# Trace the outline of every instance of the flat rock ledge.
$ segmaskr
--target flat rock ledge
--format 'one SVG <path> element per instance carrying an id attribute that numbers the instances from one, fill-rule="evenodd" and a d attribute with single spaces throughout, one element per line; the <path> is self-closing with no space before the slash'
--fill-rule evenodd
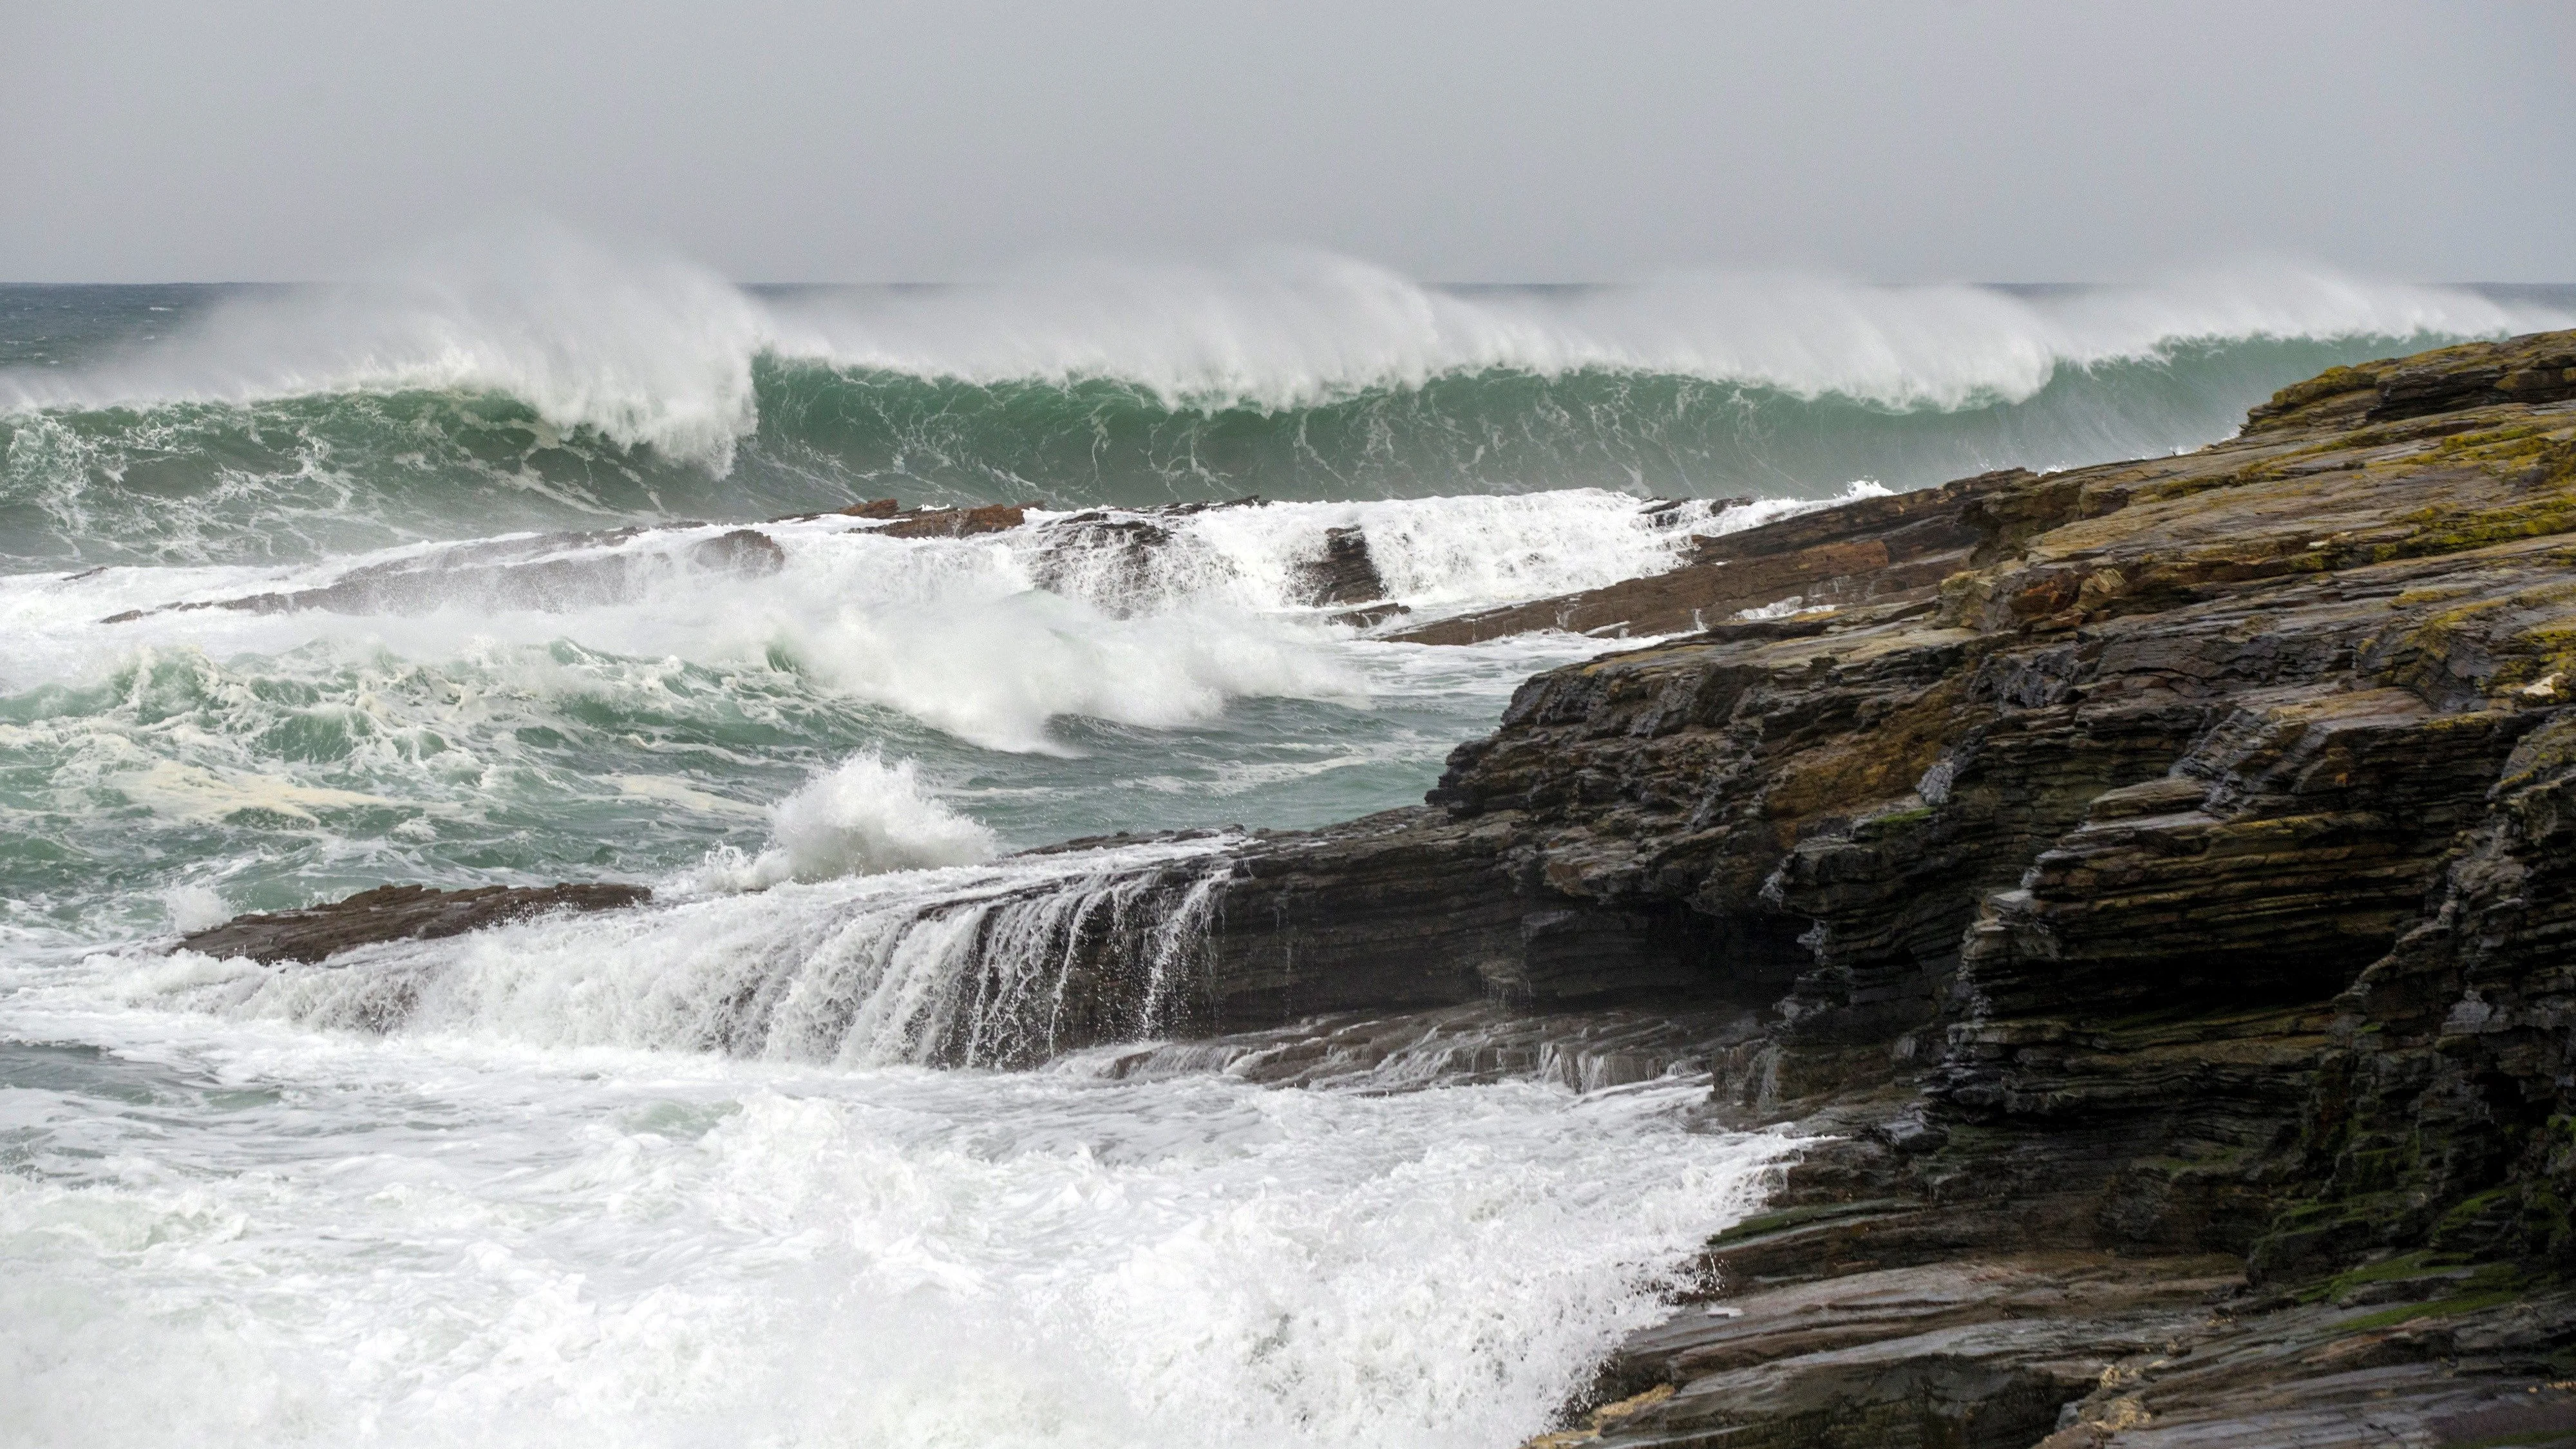
<path id="1" fill-rule="evenodd" d="M 243 915 L 217 926 L 184 935 L 177 947 L 219 957 L 252 959 L 264 963 L 318 963 L 337 953 L 385 941 L 450 937 L 515 920 L 562 911 L 598 911 L 638 905 L 652 898 L 648 887 L 610 882 L 524 888 L 494 887 L 442 891 L 416 885 L 388 885 L 361 892 L 334 903 L 275 913 Z"/>

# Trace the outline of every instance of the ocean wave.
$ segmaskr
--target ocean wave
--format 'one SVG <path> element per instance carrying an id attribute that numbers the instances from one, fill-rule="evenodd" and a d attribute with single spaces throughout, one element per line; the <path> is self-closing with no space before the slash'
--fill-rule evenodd
<path id="1" fill-rule="evenodd" d="M 1228 268 L 1067 266 L 942 288 L 742 289 L 677 260 L 622 258 L 561 235 L 452 245 L 364 285 L 238 295 L 149 347 L 69 368 L 0 372 L 0 555 L 26 564 L 310 558 L 412 540 L 629 520 L 751 518 L 896 493 L 907 501 L 1135 504 L 1259 495 L 1313 500 L 1607 487 L 1644 495 L 1819 494 L 1863 475 L 1902 488 L 2008 463 L 2046 468 L 2197 445 L 2223 435 L 2271 389 L 2322 368 L 2428 342 L 2567 322 L 2564 310 L 2461 288 L 2375 284 L 2292 268 L 2207 274 L 2152 286 L 2021 291 L 1976 286 L 1880 287 L 1812 278 L 1682 274 L 1626 286 L 1565 289 L 1439 289 L 1342 257 L 1273 255 Z"/>
<path id="2" fill-rule="evenodd" d="M 350 394 L 388 396 L 420 393 L 509 397 L 554 431 L 587 431 L 622 447 L 646 447 L 719 470 L 730 465 L 733 444 L 756 423 L 750 363 L 768 344 L 769 324 L 757 300 L 704 269 L 678 260 L 613 254 L 563 232 L 466 237 L 429 248 L 361 283 L 240 293 L 149 347 L 69 372 L 19 370 L 0 375 L 0 406 L 16 412 L 159 414 L 172 405 L 249 405 Z"/>
<path id="3" fill-rule="evenodd" d="M 560 431 L 516 397 L 417 391 L 0 415 L 0 559 L 25 568 L 303 561 L 429 540 L 693 519 L 750 521 L 894 495 L 907 503 L 1046 503 L 1069 508 L 1223 501 L 1248 495 L 1312 502 L 1612 489 L 1633 497 L 1825 496 L 1864 476 L 1899 489 L 2012 465 L 2046 468 L 2188 448 L 2224 435 L 2282 380 L 2391 350 L 2397 343 L 2361 339 L 2197 345 L 2156 359 L 2063 369 L 2030 400 L 1971 409 L 1895 411 L 1838 397 L 1811 399 L 1669 374 L 1473 373 L 1289 412 L 1172 410 L 1126 383 L 941 382 L 764 360 L 755 367 L 758 426 L 734 447 L 730 472 L 583 429 Z"/>
<path id="4" fill-rule="evenodd" d="M 2187 341 L 2494 334 L 2562 315 L 2498 302 L 2466 289 L 2375 283 L 2304 267 L 2242 267 L 2180 276 L 2156 285 L 2032 291 L 1968 285 L 1874 286 L 1814 275 L 1677 272 L 1635 284 L 1564 288 L 1436 288 L 1348 257 L 1288 252 L 1222 268 L 1086 264 L 1031 270 L 990 284 L 859 297 L 822 290 L 773 300 L 774 351 L 843 368 L 975 383 L 1125 381 L 1171 409 L 1286 411 L 1318 407 L 1380 389 L 1419 388 L 1445 377 L 1497 372 L 1551 378 L 1586 372 L 1658 375 L 1771 390 L 1803 400 L 1834 396 L 1891 408 L 1951 409 L 2031 398 L 2061 366 L 2148 359 Z"/>
<path id="5" fill-rule="evenodd" d="M 1678 272 L 1634 284 L 1569 288 L 1439 288 L 1347 256 L 1274 251 L 1226 267 L 1058 262 L 975 284 L 910 288 L 741 288 L 684 260 L 617 253 L 561 231 L 540 230 L 451 240 L 359 284 L 245 296 L 153 350 L 65 378 L 19 372 L 0 385 L 16 408 L 59 409 L 414 391 L 492 392 L 525 401 L 545 423 L 720 466 L 757 424 L 752 367 L 763 356 L 855 373 L 974 384 L 1120 382 L 1168 410 L 1284 412 L 1481 372 L 1551 378 L 1586 372 L 1659 375 L 1905 408 L 1950 409 L 2031 398 L 2062 366 L 2149 359 L 2187 341 L 2489 335 L 2565 320 L 2561 312 L 2450 287 L 2373 282 L 2307 267 L 2242 267 L 2182 275 L 2154 285 L 2030 290 L 1968 285 L 1876 286 L 1809 275 Z"/>

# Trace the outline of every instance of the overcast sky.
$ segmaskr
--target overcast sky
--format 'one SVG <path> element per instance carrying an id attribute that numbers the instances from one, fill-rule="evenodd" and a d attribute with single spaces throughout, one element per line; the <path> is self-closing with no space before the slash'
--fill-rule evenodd
<path id="1" fill-rule="evenodd" d="M 642 3 L 245 4 L 6 1 L 0 65 L 0 279 L 197 280 L 323 278 L 460 228 L 539 213 L 611 241 L 668 245 L 743 280 L 951 280 L 1050 255 L 1211 257 L 1273 242 L 1328 247 L 1435 280 L 1615 280 L 1679 268 L 1812 268 L 1877 279 L 2110 280 L 2250 257 L 2311 261 L 2412 280 L 2576 280 L 2576 2 L 2472 3 L 1599 4 L 1377 0 L 1360 4 Z"/>

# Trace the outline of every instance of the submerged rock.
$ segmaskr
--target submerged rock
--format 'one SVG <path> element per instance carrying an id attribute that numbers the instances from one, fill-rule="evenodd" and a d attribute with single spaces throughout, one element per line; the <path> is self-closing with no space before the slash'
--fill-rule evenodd
<path id="1" fill-rule="evenodd" d="M 753 529 L 734 530 L 696 545 L 690 551 L 691 561 L 704 568 L 741 577 L 763 577 L 777 573 L 785 564 L 785 551 L 768 535 Z"/>
<path id="2" fill-rule="evenodd" d="M 1159 561 L 1175 541 L 1171 530 L 1151 516 L 1113 514 L 1106 510 L 1090 510 L 1046 523 L 1041 531 L 1044 545 L 1031 564 L 1036 583 L 1050 590 L 1106 602 L 1150 599 Z"/>
<path id="3" fill-rule="evenodd" d="M 1020 527 L 1026 522 L 1026 509 L 1040 505 L 1007 505 L 998 504 L 963 508 L 925 508 L 891 515 L 891 521 L 877 531 L 886 536 L 902 538 L 958 537 L 1006 531 Z"/>
<path id="4" fill-rule="evenodd" d="M 592 534 L 567 534 L 447 547 L 419 556 L 356 568 L 321 587 L 178 604 L 155 610 L 131 610 L 104 619 L 105 624 L 127 622 L 155 613 L 217 609 L 267 614 L 314 610 L 353 615 L 418 614 L 458 604 L 483 609 L 523 609 L 557 612 L 630 602 L 683 569 L 697 569 L 732 578 L 763 578 L 784 568 L 785 552 L 769 535 L 745 527 L 700 542 L 677 554 L 633 546 L 654 531 L 631 528 Z"/>

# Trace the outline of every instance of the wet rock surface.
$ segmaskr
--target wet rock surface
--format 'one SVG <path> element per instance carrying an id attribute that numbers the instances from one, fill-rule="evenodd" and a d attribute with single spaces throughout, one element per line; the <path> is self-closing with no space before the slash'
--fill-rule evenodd
<path id="1" fill-rule="evenodd" d="M 1600 1445 L 1970 1444 L 2076 1446 L 2548 1443 L 2576 1437 L 2569 1222 L 2576 927 L 2566 792 L 2575 788 L 2576 426 L 2565 334 L 2447 350 L 2289 388 L 2234 441 L 2188 456 L 1985 485 L 1959 507 L 1980 538 L 1919 614 L 1881 605 L 1707 635 L 1542 676 L 1493 739 L 1461 751 L 1438 797 L 1460 819 L 1515 818 L 1523 868 L 1565 894 L 1619 905 L 1677 896 L 1708 915 L 1799 921 L 1807 954 L 1759 1046 L 1719 1054 L 1718 1095 L 1733 1119 L 1831 1135 L 1790 1170 L 1774 1212 L 1711 1245 L 1707 1295 L 1615 1355 L 1592 1399 L 1674 1391 L 1590 1436 Z"/>
<path id="2" fill-rule="evenodd" d="M 1387 590 L 1371 556 L 1363 530 L 1357 527 L 1338 527 L 1325 530 L 1322 557 L 1303 566 L 1303 585 L 1314 601 L 1324 605 L 1360 605 L 1384 600 Z"/>
<path id="3" fill-rule="evenodd" d="M 895 514 L 880 531 L 885 536 L 903 538 L 958 537 L 1009 531 L 1025 524 L 1027 508 L 1039 505 L 990 505 L 960 508 L 930 508 Z"/>
<path id="4" fill-rule="evenodd" d="M 1534 1012 L 1489 1003 L 1397 1014 L 1344 1014 L 1311 1018 L 1275 1028 L 1125 1050 L 1109 1049 L 1098 1064 L 1101 1075 L 1124 1080 L 1220 1071 L 1241 1079 L 1279 1086 L 1344 1085 L 1377 1088 L 1537 1079 L 1578 1091 L 1599 1091 L 1704 1071 L 1715 1055 L 1760 1034 L 1759 1014 L 1745 1007 L 1684 1011 L 1615 1008 L 1554 1013 Z"/>
<path id="5" fill-rule="evenodd" d="M 220 957 L 246 958 L 263 962 L 316 962 L 362 946 L 395 940 L 443 938 L 556 911 L 597 911 L 635 906 L 651 899 L 649 888 L 607 882 L 525 888 L 491 887 L 462 890 L 437 890 L 414 885 L 389 885 L 362 892 L 333 903 L 284 912 L 246 915 L 182 937 L 178 947 Z"/>

